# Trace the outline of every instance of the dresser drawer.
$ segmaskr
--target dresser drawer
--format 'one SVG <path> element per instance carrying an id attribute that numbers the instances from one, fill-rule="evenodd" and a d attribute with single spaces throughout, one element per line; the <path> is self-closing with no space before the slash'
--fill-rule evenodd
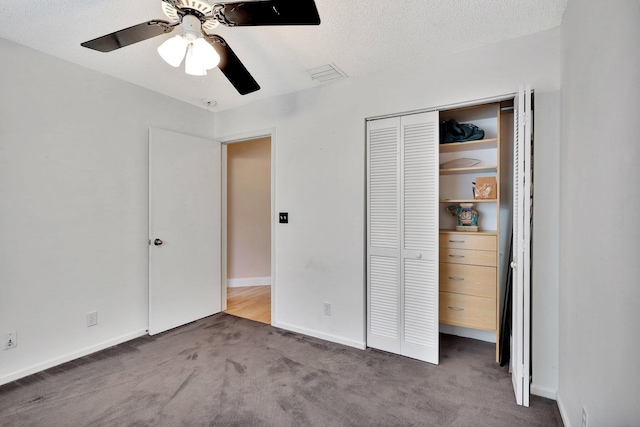
<path id="1" fill-rule="evenodd" d="M 450 293 L 446 292 L 439 292 L 439 316 L 440 322 L 453 325 L 493 331 L 496 330 L 496 300 L 493 298 L 488 298 Z"/>
<path id="2" fill-rule="evenodd" d="M 439 236 L 439 247 L 444 248 L 471 249 L 479 250 L 496 251 L 497 249 L 496 240 L 496 236 L 492 235 L 455 234 L 449 233 L 441 233 Z"/>
<path id="3" fill-rule="evenodd" d="M 496 267 L 496 251 L 469 250 L 457 249 L 439 248 L 439 258 L 440 262 L 447 263 L 465 264 Z"/>
<path id="4" fill-rule="evenodd" d="M 472 265 L 440 263 L 439 268 L 439 290 L 442 291 L 493 298 L 496 298 L 496 279 L 497 269 L 494 267 L 489 267 Z"/>

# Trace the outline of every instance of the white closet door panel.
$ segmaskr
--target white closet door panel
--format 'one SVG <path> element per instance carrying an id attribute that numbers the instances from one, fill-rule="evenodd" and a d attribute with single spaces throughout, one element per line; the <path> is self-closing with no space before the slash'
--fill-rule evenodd
<path id="1" fill-rule="evenodd" d="M 520 298 L 518 292 L 522 280 L 520 276 L 521 270 L 518 266 L 518 261 L 520 258 L 520 242 L 522 238 L 521 234 L 522 228 L 521 208 L 522 204 L 521 197 L 522 190 L 521 185 L 522 165 L 521 138 L 524 132 L 524 122 L 521 118 L 521 114 L 524 109 L 524 96 L 519 92 L 514 100 L 514 126 L 513 167 L 513 250 L 511 266 L 512 270 L 512 323 L 510 365 L 512 374 L 511 377 L 517 404 L 522 406 L 522 377 L 520 357 L 522 350 L 518 316 L 521 314 L 517 304 Z"/>
<path id="2" fill-rule="evenodd" d="M 400 283 L 398 257 L 374 256 L 369 258 L 369 324 L 368 345 L 379 349 L 396 353 L 400 353 Z"/>
<path id="3" fill-rule="evenodd" d="M 368 239 L 367 272 L 367 346 L 400 354 L 400 302 L 400 196 L 400 164 L 399 160 L 400 122 L 399 117 L 368 122 L 367 127 L 367 197 L 368 203 L 367 216 Z"/>
<path id="4" fill-rule="evenodd" d="M 531 188 L 531 142 L 532 128 L 531 91 L 529 86 L 521 86 L 514 101 L 514 162 L 513 203 L 513 257 L 511 265 L 513 272 L 512 297 L 512 330 L 510 363 L 512 372 L 512 380 L 517 404 L 529 407 L 530 337 L 530 230 Z"/>
<path id="5" fill-rule="evenodd" d="M 436 252 L 437 248 L 438 226 L 438 155 L 437 151 L 438 131 L 437 113 L 425 113 L 403 119 L 403 183 L 404 211 L 403 220 L 404 242 L 403 246 L 405 250 L 431 251 Z"/>
<path id="6" fill-rule="evenodd" d="M 432 112 L 368 122 L 367 129 L 368 154 L 367 158 L 368 236 L 367 276 L 368 318 L 367 342 L 368 346 L 438 364 L 438 141 L 438 112 Z"/>
<path id="7" fill-rule="evenodd" d="M 399 227 L 398 209 L 399 200 L 399 166 L 398 157 L 399 131 L 396 119 L 391 119 L 389 123 L 375 123 L 386 127 L 370 129 L 369 140 L 369 241 L 370 247 L 385 248 L 399 248 L 399 243 L 398 231 Z"/>
<path id="8" fill-rule="evenodd" d="M 522 265 L 523 276 L 521 297 L 522 317 L 522 354 L 523 386 L 523 406 L 530 407 L 530 327 L 531 315 L 530 311 L 531 303 L 530 299 L 531 293 L 530 287 L 531 269 L 531 214 L 533 206 L 532 187 L 532 172 L 533 168 L 532 145 L 533 127 L 532 94 L 530 85 L 526 85 L 524 89 L 525 107 L 525 129 L 523 137 L 524 143 L 524 165 L 523 176 L 524 188 L 522 214 L 523 218 Z"/>
<path id="9" fill-rule="evenodd" d="M 437 263 L 427 260 L 405 259 L 404 264 L 404 316 L 402 354 L 408 356 L 434 363 L 438 363 L 438 348 L 439 338 L 437 325 L 438 321 L 438 293 L 437 278 L 438 274 Z"/>
<path id="10" fill-rule="evenodd" d="M 432 112 L 401 117 L 402 134 L 401 155 L 402 178 L 401 183 L 401 231 L 401 256 L 403 260 L 401 273 L 402 293 L 402 323 L 401 354 L 436 364 L 439 362 L 438 335 L 439 331 L 438 320 L 438 220 L 438 145 L 439 141 L 438 112 Z"/>

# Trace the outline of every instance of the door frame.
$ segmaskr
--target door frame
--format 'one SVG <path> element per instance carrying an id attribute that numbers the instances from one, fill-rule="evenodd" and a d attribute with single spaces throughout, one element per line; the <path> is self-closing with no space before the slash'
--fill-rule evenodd
<path id="1" fill-rule="evenodd" d="M 276 207 L 275 201 L 276 189 L 275 185 L 276 181 L 276 132 L 275 128 L 271 128 L 216 138 L 217 142 L 221 143 L 222 151 L 221 163 L 222 184 L 221 195 L 222 199 L 221 204 L 221 277 L 221 291 L 222 311 L 227 310 L 227 183 L 227 145 L 235 143 L 239 143 L 261 138 L 269 137 L 271 141 L 271 156 L 270 160 L 271 176 L 271 183 L 270 187 L 271 195 L 271 204 L 270 208 L 271 216 L 271 258 L 270 262 L 271 288 L 271 325 L 275 324 L 277 311 L 276 302 L 276 275 L 275 271 L 276 263 L 276 218 L 278 217 L 275 211 Z"/>

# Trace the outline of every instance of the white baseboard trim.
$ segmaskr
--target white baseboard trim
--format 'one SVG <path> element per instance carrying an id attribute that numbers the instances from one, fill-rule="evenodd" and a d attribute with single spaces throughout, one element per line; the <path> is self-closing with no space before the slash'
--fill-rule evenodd
<path id="1" fill-rule="evenodd" d="M 79 358 L 134 339 L 143 336 L 147 334 L 147 330 L 143 329 L 129 334 L 123 335 L 107 341 L 70 353 L 64 355 L 29 367 L 13 373 L 0 377 L 0 386 L 8 383 L 45 370 L 50 368 Z"/>
<path id="2" fill-rule="evenodd" d="M 475 339 L 496 344 L 496 333 L 494 332 L 479 330 L 445 324 L 439 324 L 439 331 L 446 334 L 469 338 Z"/>
<path id="3" fill-rule="evenodd" d="M 564 405 L 563 405 L 561 396 L 558 392 L 557 394 L 557 398 L 556 400 L 563 423 L 565 427 L 572 427 Z"/>
<path id="4" fill-rule="evenodd" d="M 327 341 L 345 345 L 359 349 L 364 350 L 366 346 L 365 342 L 348 339 L 343 337 L 324 333 L 314 330 L 299 327 L 285 323 L 281 322 L 274 322 L 272 326 L 294 332 L 299 333 L 321 339 Z"/>
<path id="5" fill-rule="evenodd" d="M 227 279 L 227 287 L 237 287 L 260 286 L 271 286 L 271 276 L 266 277 L 260 277 L 238 278 L 231 278 Z"/>
<path id="6" fill-rule="evenodd" d="M 531 394 L 535 395 L 554 400 L 557 400 L 557 389 L 553 389 L 546 387 L 537 385 L 533 383 L 532 383 L 530 387 L 530 390 Z"/>

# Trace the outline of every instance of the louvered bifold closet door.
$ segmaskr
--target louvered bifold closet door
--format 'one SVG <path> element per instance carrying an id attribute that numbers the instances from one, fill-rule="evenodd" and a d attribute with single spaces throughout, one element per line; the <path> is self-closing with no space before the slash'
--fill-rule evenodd
<path id="1" fill-rule="evenodd" d="M 529 399 L 530 387 L 529 381 L 530 371 L 530 293 L 531 205 L 531 183 L 532 161 L 531 147 L 533 130 L 532 125 L 532 97 L 530 85 L 520 87 L 514 102 L 514 135 L 513 208 L 513 258 L 511 264 L 513 270 L 512 299 L 512 329 L 510 362 L 512 373 L 512 379 L 517 405 L 529 406 Z"/>
<path id="2" fill-rule="evenodd" d="M 367 125 L 367 238 L 367 346 L 438 364 L 438 138 L 438 114 L 433 112 L 371 121 Z"/>
<path id="3" fill-rule="evenodd" d="M 367 196 L 368 206 L 367 210 L 368 238 L 367 267 L 367 346 L 395 353 L 400 353 L 401 322 L 400 267 L 400 163 L 399 159 L 400 147 L 400 118 L 391 118 L 367 122 Z"/>
<path id="4" fill-rule="evenodd" d="M 439 133 L 437 112 L 430 112 L 401 117 L 401 195 L 401 277 L 402 321 L 401 354 L 436 364 L 439 356 L 438 311 L 438 200 L 439 177 L 438 154 Z"/>
<path id="5" fill-rule="evenodd" d="M 512 254 L 511 266 L 512 270 L 512 327 L 510 343 L 511 348 L 510 363 L 511 377 L 517 404 L 522 406 L 522 392 L 523 388 L 520 358 L 522 353 L 522 338 L 519 326 L 521 311 L 518 307 L 519 295 L 519 289 L 522 283 L 522 269 L 517 267 L 520 257 L 523 226 L 522 221 L 522 187 L 521 183 L 523 166 L 522 149 L 522 136 L 524 132 L 524 122 L 521 112 L 524 108 L 524 101 L 522 94 L 518 93 L 514 100 L 514 132 L 513 155 L 513 183 Z"/>

